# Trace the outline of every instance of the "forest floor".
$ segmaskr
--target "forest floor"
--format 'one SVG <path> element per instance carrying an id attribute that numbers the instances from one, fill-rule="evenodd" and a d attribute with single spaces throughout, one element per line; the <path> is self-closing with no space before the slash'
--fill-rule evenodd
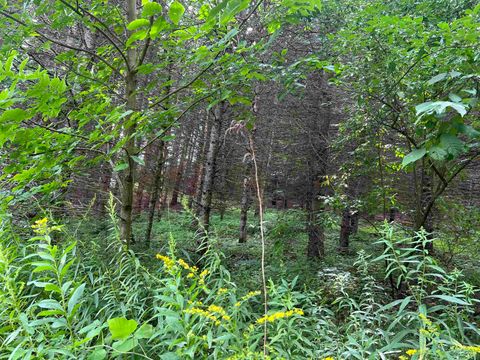
<path id="1" fill-rule="evenodd" d="M 335 274 L 354 275 L 358 269 L 354 264 L 358 258 L 359 251 L 371 260 L 381 255 L 383 251 L 382 245 L 377 243 L 380 237 L 381 222 L 373 224 L 361 220 L 358 232 L 350 237 L 349 253 L 338 253 L 338 242 L 340 230 L 339 221 L 334 215 L 325 223 L 325 255 L 322 259 L 313 261 L 306 258 L 307 236 L 305 230 L 304 213 L 300 210 L 284 210 L 268 209 L 265 214 L 266 244 L 266 276 L 275 283 L 279 283 L 283 280 L 291 281 L 298 276 L 296 283 L 310 289 L 322 288 L 324 276 L 319 276 L 319 272 L 326 274 Z M 211 215 L 210 244 L 222 257 L 222 263 L 230 272 L 233 282 L 246 291 L 257 290 L 261 281 L 260 267 L 261 247 L 259 220 L 254 216 L 253 211 L 249 214 L 248 238 L 246 243 L 238 243 L 240 209 L 232 208 L 225 212 L 223 219 L 216 213 Z M 193 216 L 187 211 L 167 211 L 154 222 L 151 246 L 147 248 L 143 242 L 143 238 L 147 222 L 144 215 L 137 216 L 134 228 L 136 243 L 131 246 L 143 263 L 149 267 L 155 267 L 158 261 L 154 258 L 157 253 L 164 254 L 168 253 L 169 239 L 174 238 L 177 255 L 193 263 L 199 259 L 196 250 L 195 229 L 192 225 Z M 457 255 L 454 261 L 448 267 L 453 270 L 456 263 L 461 263 L 466 279 L 476 285 L 480 285 L 480 272 L 478 268 L 478 260 L 465 255 Z M 97 236 L 100 241 L 108 239 L 104 232 L 106 228 L 104 222 L 92 227 L 90 223 L 83 226 L 84 236 Z M 379 282 L 383 282 L 383 286 L 386 290 L 390 286 L 383 278 L 385 270 L 382 262 L 374 262 L 370 269 Z M 444 245 L 440 239 L 435 243 L 439 250 L 436 254 L 441 263 L 444 257 L 441 249 Z"/>

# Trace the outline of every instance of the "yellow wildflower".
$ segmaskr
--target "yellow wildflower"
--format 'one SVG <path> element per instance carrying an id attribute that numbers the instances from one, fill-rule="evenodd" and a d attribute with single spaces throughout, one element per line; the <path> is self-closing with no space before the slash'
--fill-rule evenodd
<path id="1" fill-rule="evenodd" d="M 193 278 L 194 277 L 194 273 L 190 272 L 187 276 L 187 278 Z"/>
<path id="2" fill-rule="evenodd" d="M 156 258 L 160 260 L 164 263 L 165 268 L 168 270 L 172 269 L 175 263 L 172 259 L 166 256 L 159 254 L 158 255 L 157 253 Z"/>
<path id="3" fill-rule="evenodd" d="M 276 312 L 272 314 L 263 316 L 264 317 L 260 318 L 256 321 L 258 324 L 262 324 L 266 322 L 268 322 L 272 323 L 279 319 L 290 317 L 294 315 L 300 315 L 300 316 L 304 314 L 303 310 L 295 308 L 291 310 L 284 312 Z"/>
<path id="4" fill-rule="evenodd" d="M 229 290 L 228 289 L 224 288 L 219 288 L 218 291 L 218 295 L 220 295 L 225 293 Z"/>
<path id="5" fill-rule="evenodd" d="M 241 305 L 241 303 L 239 302 L 237 302 L 233 305 L 236 307 L 240 307 Z"/>
<path id="6" fill-rule="evenodd" d="M 191 270 L 191 268 L 188 263 L 187 263 L 182 259 L 177 260 L 178 264 L 186 270 Z"/>
<path id="7" fill-rule="evenodd" d="M 324 360 L 334 360 L 334 358 L 330 356 L 323 359 Z"/>
<path id="8" fill-rule="evenodd" d="M 47 222 L 48 224 L 48 218 L 45 217 L 45 218 L 37 220 L 31 227 L 35 230 L 33 231 L 40 234 L 45 234 L 47 231 L 48 227 Z"/>
<path id="9" fill-rule="evenodd" d="M 222 319 L 227 321 L 231 320 L 231 317 L 228 315 L 224 315 L 223 314 Z"/>
<path id="10" fill-rule="evenodd" d="M 226 314 L 225 310 L 220 306 L 218 306 L 213 304 L 208 307 L 208 311 L 213 312 L 220 313 L 218 314 L 224 315 Z"/>
<path id="11" fill-rule="evenodd" d="M 199 283 L 202 285 L 206 284 L 205 283 L 205 278 L 208 274 L 209 273 L 208 269 L 203 270 L 200 274 L 200 279 Z"/>
<path id="12" fill-rule="evenodd" d="M 416 349 L 410 349 L 406 351 L 406 354 L 410 356 L 416 355 L 415 354 L 419 351 Z"/>
<path id="13" fill-rule="evenodd" d="M 241 298 L 242 302 L 243 301 L 249 300 L 252 297 L 259 295 L 262 292 L 258 291 L 250 291 L 250 292 L 246 294 L 246 295 Z"/>
<path id="14" fill-rule="evenodd" d="M 473 346 L 459 345 L 459 348 L 463 350 L 475 353 L 480 353 L 480 346 Z"/>
<path id="15" fill-rule="evenodd" d="M 408 358 L 406 356 L 402 355 L 400 355 L 399 358 L 399 360 L 408 360 Z"/>

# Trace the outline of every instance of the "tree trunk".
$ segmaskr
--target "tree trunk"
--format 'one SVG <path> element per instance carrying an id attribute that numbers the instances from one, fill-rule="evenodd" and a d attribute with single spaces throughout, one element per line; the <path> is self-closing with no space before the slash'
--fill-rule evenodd
<path id="1" fill-rule="evenodd" d="M 247 229 L 248 221 L 247 223 L 248 216 L 248 212 L 250 204 L 251 175 L 251 167 L 250 162 L 246 168 L 243 183 L 241 202 L 240 209 L 241 210 L 240 217 L 240 228 L 239 243 L 245 243 L 247 239 Z"/>
<path id="2" fill-rule="evenodd" d="M 216 162 L 218 152 L 221 129 L 226 106 L 224 102 L 222 102 L 216 107 L 211 131 L 204 169 L 204 173 L 199 217 L 201 229 L 200 230 L 206 235 L 208 231 L 210 220 L 212 197 L 215 176 Z"/>
<path id="3" fill-rule="evenodd" d="M 434 229 L 433 227 L 432 208 L 433 210 L 432 202 L 434 201 L 433 196 L 433 180 L 430 172 L 431 170 L 426 167 L 427 160 L 424 160 L 424 166 L 422 170 L 422 174 L 420 194 L 419 207 L 417 207 L 417 212 L 415 218 L 414 230 L 418 231 L 422 228 L 429 234 L 428 237 L 430 240 Z M 431 253 L 433 253 L 434 249 L 432 240 L 430 241 L 425 248 Z"/>
<path id="4" fill-rule="evenodd" d="M 342 252 L 348 252 L 349 246 L 349 239 L 351 232 L 351 215 L 350 208 L 348 207 L 343 210 L 340 234 L 339 245 L 339 251 Z"/>
<path id="5" fill-rule="evenodd" d="M 174 207 L 178 205 L 178 199 L 180 192 L 181 185 L 183 177 L 185 158 L 187 154 L 189 140 L 188 135 L 184 130 L 183 135 L 183 141 L 178 145 L 182 149 L 180 158 L 176 170 L 174 184 L 172 193 L 172 197 L 170 203 L 170 207 Z"/>
<path id="6" fill-rule="evenodd" d="M 135 179 L 135 163 L 131 156 L 135 151 L 135 141 L 134 136 L 136 129 L 135 123 L 125 128 L 125 137 L 128 139 L 124 146 L 128 168 L 124 171 L 121 186 L 121 196 L 120 225 L 120 238 L 129 246 L 133 236 L 132 229 L 132 220 L 133 198 Z M 137 77 L 135 68 L 136 56 L 136 51 L 134 47 L 130 47 L 127 51 L 127 55 L 129 66 L 129 71 L 127 71 L 125 89 L 127 101 L 127 110 L 137 111 L 137 101 L 136 97 L 137 83 Z M 128 0 L 127 18 L 129 23 L 135 20 L 137 11 L 136 4 L 136 0 Z"/>
<path id="7" fill-rule="evenodd" d="M 323 200 L 319 199 L 323 192 L 323 189 L 320 184 L 320 180 L 311 171 L 306 201 L 307 221 L 306 228 L 308 236 L 307 253 L 308 258 L 319 258 L 325 256 L 324 241 L 325 241 L 324 230 L 320 217 L 323 206 Z"/>
<path id="8" fill-rule="evenodd" d="M 158 147 L 157 161 L 155 169 L 154 179 L 152 184 L 151 195 L 149 205 L 149 211 L 147 227 L 146 231 L 145 240 L 147 247 L 151 246 L 150 245 L 152 228 L 153 226 L 153 221 L 157 203 L 161 190 L 162 176 L 162 172 L 164 161 L 164 152 L 165 142 L 161 140 Z"/>
<path id="9" fill-rule="evenodd" d="M 199 155 L 199 159 L 197 168 L 196 173 L 195 188 L 196 192 L 195 197 L 195 208 L 197 216 L 199 216 L 201 211 L 202 192 L 204 179 L 205 160 L 207 156 L 208 146 L 208 139 L 210 138 L 212 126 L 210 126 L 209 122 L 208 111 L 205 120 L 205 125 L 202 142 L 202 147 L 201 151 Z M 199 224 L 193 224 L 196 226 Z"/>

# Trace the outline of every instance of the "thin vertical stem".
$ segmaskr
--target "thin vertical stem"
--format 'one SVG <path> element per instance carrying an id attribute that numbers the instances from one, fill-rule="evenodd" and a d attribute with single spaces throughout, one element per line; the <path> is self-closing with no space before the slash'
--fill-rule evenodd
<path id="1" fill-rule="evenodd" d="M 259 208 L 260 231 L 261 239 L 261 271 L 264 300 L 264 316 L 266 316 L 268 311 L 268 299 L 266 282 L 265 267 L 265 241 L 263 219 L 263 204 L 260 186 L 257 163 L 255 153 L 253 139 L 250 133 L 249 138 L 250 150 L 254 167 L 254 174 L 255 178 L 256 190 L 258 200 Z M 263 350 L 264 359 L 266 358 L 267 352 L 267 323 L 265 320 L 264 325 Z"/>

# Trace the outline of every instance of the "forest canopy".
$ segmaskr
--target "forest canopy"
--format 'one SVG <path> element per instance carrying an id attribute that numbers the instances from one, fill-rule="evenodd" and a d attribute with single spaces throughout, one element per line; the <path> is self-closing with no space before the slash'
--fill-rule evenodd
<path id="1" fill-rule="evenodd" d="M 45 0 L 0 0 L 0 359 L 324 359 L 480 359 L 480 162 L 480 4 L 472 0 L 199 0 Z"/>

